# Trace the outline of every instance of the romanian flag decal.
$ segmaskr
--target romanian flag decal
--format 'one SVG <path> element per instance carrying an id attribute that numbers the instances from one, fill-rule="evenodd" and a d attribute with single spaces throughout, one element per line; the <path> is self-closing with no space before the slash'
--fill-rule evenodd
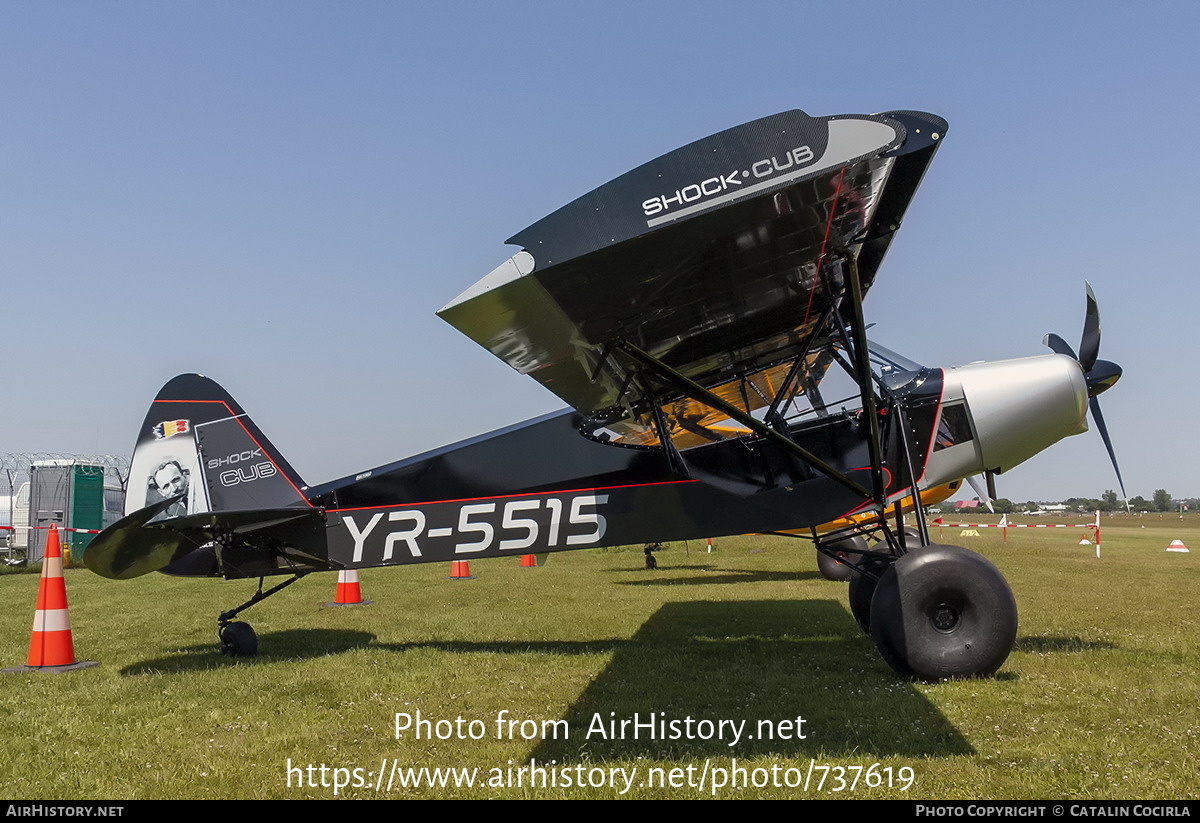
<path id="1" fill-rule="evenodd" d="M 190 425 L 188 420 L 174 420 L 161 422 L 153 427 L 153 431 L 156 440 L 166 439 L 178 434 L 187 433 L 190 429 Z"/>

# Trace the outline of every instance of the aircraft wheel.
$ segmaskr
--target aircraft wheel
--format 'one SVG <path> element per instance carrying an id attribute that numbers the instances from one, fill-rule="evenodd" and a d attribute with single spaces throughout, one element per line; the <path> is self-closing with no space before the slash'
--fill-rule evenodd
<path id="1" fill-rule="evenodd" d="M 926 680 L 935 680 L 990 675 L 999 669 L 1015 644 L 1017 628 L 1017 608 L 1009 585 L 997 568 L 982 556 L 957 546 L 932 545 L 900 557 L 881 577 L 870 603 L 870 632 L 883 658 L 897 673 Z"/>
<path id="2" fill-rule="evenodd" d="M 247 623 L 239 621 L 230 623 L 220 628 L 219 635 L 223 654 L 232 657 L 254 657 L 257 652 L 257 637 L 252 627 Z"/>
<path id="3" fill-rule="evenodd" d="M 826 579 L 834 581 L 846 581 L 858 575 L 853 568 L 819 550 L 817 554 L 818 568 L 822 576 Z M 820 545 L 838 555 L 857 563 L 861 555 L 854 553 L 847 553 L 844 549 L 853 549 L 864 552 L 867 548 L 866 540 L 857 534 L 831 541 L 822 541 Z"/>
<path id="4" fill-rule="evenodd" d="M 919 528 L 913 526 L 905 526 L 903 530 L 905 534 L 904 542 L 907 549 L 920 548 L 922 545 Z"/>
<path id="5" fill-rule="evenodd" d="M 877 580 L 862 574 L 855 574 L 849 583 L 848 601 L 851 612 L 861 628 L 866 634 L 870 635 L 870 611 L 872 599 L 877 586 Z M 889 562 L 880 558 L 872 558 L 865 561 L 866 565 L 878 574 L 882 574 Z"/>

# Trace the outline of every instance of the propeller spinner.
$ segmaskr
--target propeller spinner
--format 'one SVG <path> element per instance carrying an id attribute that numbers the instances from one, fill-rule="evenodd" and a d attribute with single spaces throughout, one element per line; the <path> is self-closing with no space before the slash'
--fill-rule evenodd
<path id="1" fill-rule="evenodd" d="M 1079 362 L 1088 388 L 1089 406 L 1093 419 L 1105 445 L 1116 474 L 1123 498 L 1127 497 L 1109 433 L 1102 414 L 1097 397 L 1117 382 L 1123 373 L 1121 367 L 1113 362 L 1098 359 L 1101 334 L 1101 326 L 1097 302 L 1090 284 L 1086 284 L 1087 306 L 1084 325 L 1078 355 L 1062 337 L 1054 333 L 1048 333 L 1042 342 L 1056 353 L 1069 356 Z"/>

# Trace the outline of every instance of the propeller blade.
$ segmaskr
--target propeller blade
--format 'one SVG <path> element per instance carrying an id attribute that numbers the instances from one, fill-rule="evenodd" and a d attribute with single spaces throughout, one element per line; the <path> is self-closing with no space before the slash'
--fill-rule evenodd
<path id="1" fill-rule="evenodd" d="M 980 485 L 978 476 L 969 476 L 966 479 L 974 491 L 979 499 L 985 501 L 990 513 L 994 513 L 994 509 L 992 505 L 992 500 L 985 489 Z"/>
<path id="2" fill-rule="evenodd" d="M 1096 362 L 1098 356 L 1101 334 L 1100 319 L 1097 302 L 1090 284 L 1085 282 L 1087 299 L 1087 307 L 1083 332 L 1080 345 L 1079 360 L 1085 373 L 1090 372 Z"/>
<path id="3" fill-rule="evenodd" d="M 1061 337 L 1054 333 L 1048 333 L 1043 340 L 1043 344 L 1050 348 L 1056 353 L 1066 355 L 1076 360 L 1079 360 L 1074 351 L 1068 343 Z"/>
<path id="4" fill-rule="evenodd" d="M 1089 407 L 1098 430 L 1106 447 L 1121 489 L 1123 500 L 1127 498 L 1118 464 L 1108 431 L 1097 399 L 1094 397 L 1089 400 Z"/>

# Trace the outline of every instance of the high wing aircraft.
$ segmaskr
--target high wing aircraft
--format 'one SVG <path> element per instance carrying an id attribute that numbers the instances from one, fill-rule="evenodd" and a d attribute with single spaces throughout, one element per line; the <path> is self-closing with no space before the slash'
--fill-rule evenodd
<path id="1" fill-rule="evenodd" d="M 519 372 L 538 381 L 569 405 L 568 409 L 324 484 L 307 485 L 230 395 L 209 378 L 189 373 L 167 382 L 149 409 L 134 451 L 126 516 L 95 539 L 84 555 L 87 566 L 106 577 L 128 578 L 155 570 L 186 576 L 240 578 L 292 576 L 217 618 L 226 653 L 254 654 L 257 638 L 237 614 L 309 573 L 742 534 L 810 530 L 820 552 L 840 554 L 858 572 L 850 606 L 888 664 L 899 673 L 930 679 L 989 674 L 1000 668 L 1015 640 L 1018 610 L 1006 580 L 985 558 L 959 547 L 930 545 L 919 506 L 915 530 L 902 528 L 897 500 L 983 472 L 1004 472 L 1066 436 L 1085 431 L 1088 402 L 1118 379 L 1120 368 L 1098 359 L 1099 319 L 1091 293 L 1080 356 L 1055 335 L 1052 354 L 942 369 L 914 365 L 868 342 L 862 302 L 948 125 L 936 115 L 912 111 L 818 117 L 792 110 L 731 128 L 661 156 L 571 202 L 508 240 L 523 249 L 441 309 L 440 316 Z M 851 398 L 837 402 L 822 393 L 831 372 L 850 379 Z M 873 546 L 835 542 L 851 536 L 879 538 Z M 843 527 L 819 536 L 814 527 L 843 518 Z"/>

